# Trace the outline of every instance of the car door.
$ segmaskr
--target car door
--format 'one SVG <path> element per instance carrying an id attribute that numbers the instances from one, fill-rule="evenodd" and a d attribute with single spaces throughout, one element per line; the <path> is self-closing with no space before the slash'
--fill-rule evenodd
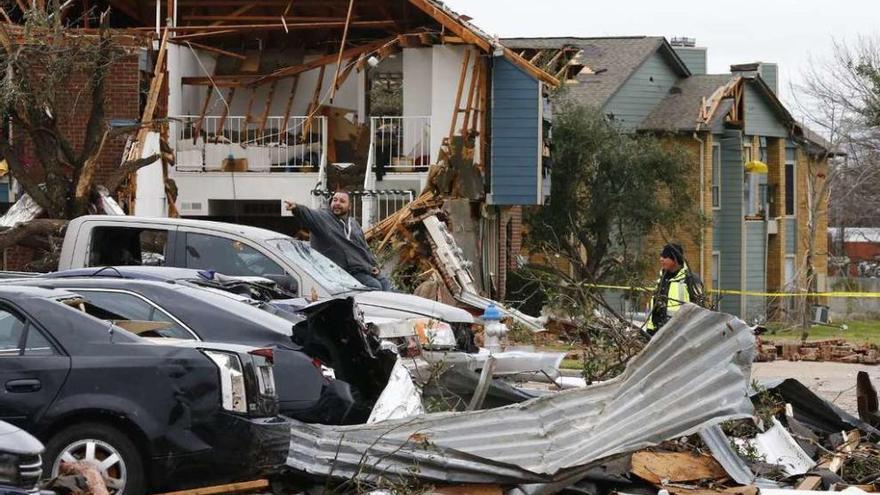
<path id="1" fill-rule="evenodd" d="M 65 382 L 70 370 L 71 360 L 40 328 L 10 306 L 0 304 L 0 388 L 0 419 L 29 430 L 40 421 L 44 413 L 55 399 Z"/>

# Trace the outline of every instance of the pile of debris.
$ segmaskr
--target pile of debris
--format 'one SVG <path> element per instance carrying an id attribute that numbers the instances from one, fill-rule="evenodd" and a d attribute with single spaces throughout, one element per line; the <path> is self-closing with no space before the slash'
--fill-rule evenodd
<path id="1" fill-rule="evenodd" d="M 856 345 L 841 339 L 806 342 L 765 342 L 758 337 L 758 353 L 755 361 L 765 362 L 779 359 L 793 361 L 816 361 L 874 365 L 880 363 L 880 349 L 877 345 L 871 344 Z"/>

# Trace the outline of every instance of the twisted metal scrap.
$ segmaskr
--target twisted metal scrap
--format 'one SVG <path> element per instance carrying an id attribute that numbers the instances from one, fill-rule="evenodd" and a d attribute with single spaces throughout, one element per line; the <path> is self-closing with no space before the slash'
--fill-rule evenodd
<path id="1" fill-rule="evenodd" d="M 590 463 L 617 454 L 635 451 L 728 420 L 751 416 L 753 410 L 748 393 L 751 363 L 755 352 L 753 334 L 741 319 L 687 304 L 671 319 L 640 354 L 634 357 L 620 377 L 590 387 L 566 391 L 499 408 L 472 412 L 427 414 L 407 419 L 352 426 L 329 426 L 292 423 L 288 468 L 325 477 L 371 481 L 396 478 L 431 482 L 458 483 L 545 484 L 574 479 Z"/>

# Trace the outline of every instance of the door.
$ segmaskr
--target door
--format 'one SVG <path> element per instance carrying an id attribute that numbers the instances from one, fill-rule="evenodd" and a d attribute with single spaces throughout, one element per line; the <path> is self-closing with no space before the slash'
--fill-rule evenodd
<path id="1" fill-rule="evenodd" d="M 33 426 L 39 422 L 60 391 L 68 375 L 70 368 L 70 358 L 62 353 L 47 337 L 40 329 L 9 307 L 0 306 L 0 388 L 0 419 L 16 425 L 26 430 L 33 431 Z"/>

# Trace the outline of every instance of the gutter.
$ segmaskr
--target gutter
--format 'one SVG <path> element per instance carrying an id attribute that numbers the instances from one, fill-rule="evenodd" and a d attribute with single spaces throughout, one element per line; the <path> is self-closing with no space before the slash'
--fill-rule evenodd
<path id="1" fill-rule="evenodd" d="M 697 132 L 694 132 L 692 136 L 699 144 L 700 148 L 699 158 L 700 156 L 700 196 L 700 209 L 701 217 L 705 217 L 705 141 L 699 137 Z M 703 281 L 706 281 L 705 258 L 705 252 L 704 248 L 705 242 L 705 227 L 701 226 L 700 233 L 700 275 Z"/>

